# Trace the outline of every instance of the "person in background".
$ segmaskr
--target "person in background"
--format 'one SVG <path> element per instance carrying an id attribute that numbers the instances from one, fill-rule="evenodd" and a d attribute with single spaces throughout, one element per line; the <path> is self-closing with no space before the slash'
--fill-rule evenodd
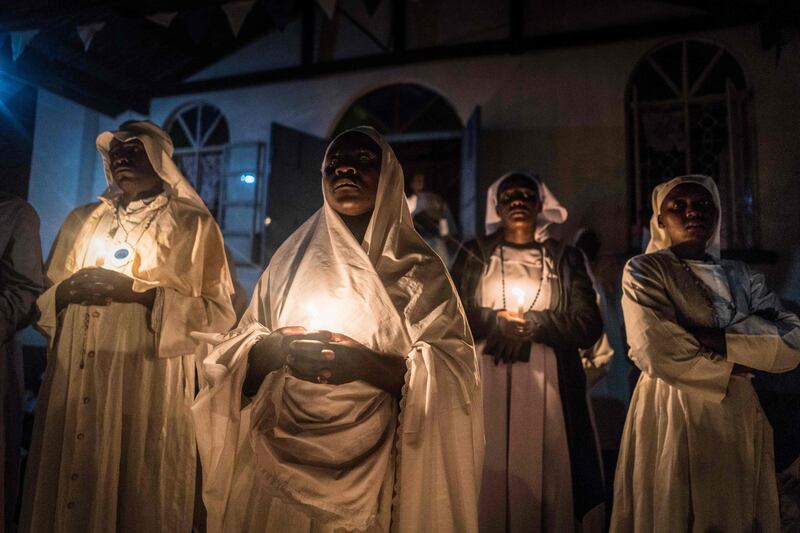
<path id="1" fill-rule="evenodd" d="M 203 468 L 204 494 L 210 532 L 293 532 L 376 531 L 463 533 L 477 532 L 477 504 L 483 447 L 483 428 L 478 368 L 469 328 L 454 287 L 441 261 L 414 230 L 404 198 L 402 170 L 391 148 L 373 128 L 361 127 L 341 133 L 328 147 L 322 166 L 323 206 L 276 251 L 257 285 L 249 308 L 236 329 L 226 336 L 210 336 L 202 367 L 208 383 L 193 407 Z"/>
<path id="2" fill-rule="evenodd" d="M 587 260 L 587 270 L 598 297 L 598 305 L 603 319 L 604 333 L 597 345 L 590 350 L 582 353 L 587 376 L 592 394 L 616 400 L 627 406 L 630 396 L 630 390 L 628 386 L 628 375 L 632 366 L 627 357 L 627 346 L 625 340 L 623 319 L 620 301 L 621 294 L 619 281 L 613 282 L 612 277 L 622 277 L 613 266 L 601 262 L 600 255 L 601 241 L 597 233 L 585 227 L 578 230 L 573 238 L 574 246 L 583 252 Z"/>
<path id="3" fill-rule="evenodd" d="M 195 393 L 194 331 L 225 332 L 233 325 L 232 288 L 220 231 L 206 207 L 172 161 L 172 139 L 152 122 L 130 121 L 96 138 L 109 186 L 96 203 L 75 209 L 68 217 L 56 238 L 47 266 L 48 289 L 40 296 L 38 326 L 49 338 L 48 364 L 37 405 L 32 446 L 26 476 L 21 532 L 188 532 L 192 527 L 195 494 L 196 448 L 190 410 Z"/>
<path id="4" fill-rule="evenodd" d="M 582 252 L 551 238 L 551 226 L 566 221 L 567 213 L 543 182 L 529 173 L 511 172 L 498 179 L 487 192 L 486 237 L 466 243 L 456 258 L 452 272 L 477 342 L 483 388 L 486 451 L 479 511 L 481 532 L 548 532 L 601 531 L 604 524 L 602 470 L 586 397 L 586 379 L 578 351 L 593 346 L 602 333 L 602 322 Z"/>
<path id="5" fill-rule="evenodd" d="M 22 434 L 23 395 L 24 389 L 22 351 L 16 333 L 35 319 L 36 299 L 43 290 L 43 281 L 41 247 L 39 239 L 39 216 L 26 201 L 0 192 L 0 471 L 2 478 L 0 485 L 0 526 L 11 532 L 19 489 Z"/>
<path id="6" fill-rule="evenodd" d="M 721 207 L 717 186 L 709 176 L 680 176 L 657 186 L 652 193 L 651 239 L 646 252 L 629 260 L 623 275 L 623 308 L 631 358 L 641 370 L 628 413 L 616 472 L 611 532 L 691 531 L 780 532 L 780 521 L 771 429 L 751 383 L 753 371 L 783 372 L 795 368 L 800 361 L 800 318 L 784 309 L 776 295 L 767 288 L 764 276 L 739 261 L 720 260 Z"/>
<path id="7" fill-rule="evenodd" d="M 419 172 L 414 174 L 409 184 L 411 193 L 407 197 L 408 204 L 416 230 L 428 244 L 442 259 L 446 266 L 450 264 L 450 257 L 448 249 L 448 241 L 455 238 L 456 230 L 456 225 L 449 207 L 439 194 L 426 190 L 426 175 Z"/>
<path id="8" fill-rule="evenodd" d="M 608 368 L 615 353 L 614 349 L 611 345 L 607 332 L 605 330 L 594 346 L 588 349 L 580 350 L 581 359 L 587 378 L 587 387 L 589 391 L 608 374 Z M 573 241 L 574 246 L 583 252 L 587 262 L 586 269 L 591 280 L 597 296 L 597 303 L 603 318 L 604 330 L 608 322 L 604 312 L 606 301 L 604 288 L 600 286 L 592 267 L 596 265 L 597 255 L 600 245 L 599 237 L 592 231 L 587 228 L 581 228 L 576 234 Z"/>

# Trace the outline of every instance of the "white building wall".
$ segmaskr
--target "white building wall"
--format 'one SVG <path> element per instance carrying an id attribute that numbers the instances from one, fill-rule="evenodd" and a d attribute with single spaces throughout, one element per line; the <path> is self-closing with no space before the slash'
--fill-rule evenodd
<path id="1" fill-rule="evenodd" d="M 61 224 L 71 210 L 91 200 L 93 194 L 94 160 L 96 153 L 94 146 L 98 122 L 98 114 L 66 99 L 40 89 L 38 94 L 29 191 L 29 201 L 38 212 L 41 219 L 41 238 L 45 258 Z"/>
<path id="2" fill-rule="evenodd" d="M 176 108 L 191 101 L 206 101 L 220 108 L 228 120 L 232 142 L 260 140 L 268 143 L 272 121 L 322 137 L 328 136 L 347 107 L 360 96 L 380 86 L 396 83 L 417 83 L 443 94 L 465 121 L 476 105 L 483 108 L 483 130 L 481 140 L 481 176 L 486 184 L 511 167 L 536 169 L 570 211 L 567 233 L 582 225 L 591 225 L 603 238 L 605 253 L 622 258 L 628 249 L 628 175 L 626 153 L 625 90 L 629 76 L 639 58 L 666 39 L 644 39 L 636 41 L 535 52 L 520 55 L 458 60 L 346 73 L 308 80 L 284 82 L 260 86 L 153 99 L 150 118 L 161 125 Z M 779 63 L 775 63 L 775 52 L 762 50 L 757 27 L 691 34 L 685 37 L 707 37 L 724 45 L 740 60 L 755 93 L 758 200 L 763 248 L 781 252 L 780 264 L 766 268 L 778 286 L 790 268 L 787 246 L 800 244 L 800 226 L 796 209 L 800 202 L 800 145 L 795 138 L 800 118 L 800 46 L 796 37 L 784 49 Z M 76 190 L 79 167 L 75 154 L 87 154 L 93 143 L 77 142 L 68 116 L 83 122 L 89 110 L 49 95 L 38 109 L 31 190 L 42 196 L 56 169 L 69 190 Z M 57 228 L 78 193 L 65 196 L 60 207 L 43 214 L 43 232 Z M 210 70 L 232 74 L 236 63 L 234 58 L 213 66 Z M 97 117 L 98 131 L 122 122 L 122 118 Z M 95 191 L 103 174 L 95 164 Z"/>

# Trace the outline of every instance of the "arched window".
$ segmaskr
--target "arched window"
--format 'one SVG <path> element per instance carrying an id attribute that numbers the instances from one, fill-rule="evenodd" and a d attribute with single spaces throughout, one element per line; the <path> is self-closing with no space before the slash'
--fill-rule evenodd
<path id="1" fill-rule="evenodd" d="M 725 249 L 747 249 L 757 246 L 756 216 L 754 210 L 753 143 L 751 121 L 751 95 L 744 72 L 734 57 L 723 47 L 711 41 L 688 39 L 661 45 L 641 59 L 631 75 L 627 93 L 630 167 L 633 196 L 633 235 L 634 247 L 639 243 L 651 215 L 650 194 L 655 185 L 676 176 L 688 174 L 705 174 L 714 177 L 720 190 L 723 212 L 722 242 Z"/>
<path id="2" fill-rule="evenodd" d="M 226 119 L 217 107 L 204 103 L 192 103 L 181 107 L 172 114 L 165 124 L 165 129 L 170 135 L 175 146 L 174 160 L 183 173 L 192 184 L 213 214 L 219 215 L 220 185 L 224 172 L 224 150 L 229 141 L 229 131 Z"/>
<path id="3" fill-rule="evenodd" d="M 397 138 L 402 135 L 417 134 L 424 132 L 431 134 L 439 133 L 441 137 L 454 132 L 460 133 L 462 126 L 459 116 L 445 98 L 431 90 L 416 84 L 394 84 L 379 88 L 364 95 L 354 102 L 346 111 L 335 128 L 334 135 L 353 127 L 361 125 L 370 125 L 386 136 Z"/>

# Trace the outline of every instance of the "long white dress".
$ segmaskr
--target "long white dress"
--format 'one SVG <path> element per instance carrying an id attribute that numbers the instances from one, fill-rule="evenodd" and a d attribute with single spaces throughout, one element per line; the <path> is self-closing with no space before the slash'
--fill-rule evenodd
<path id="1" fill-rule="evenodd" d="M 529 362 L 495 365 L 491 356 L 483 356 L 484 342 L 477 345 L 483 386 L 486 447 L 480 505 L 480 528 L 482 532 L 531 531 L 564 532 L 575 531 L 569 450 L 559 387 L 556 355 L 551 347 L 532 342 Z M 543 264 L 540 247 L 520 248 L 504 246 L 505 291 L 508 308 L 516 311 L 520 305 L 527 310 L 536 297 L 544 269 L 546 276 L 549 271 Z M 478 306 L 494 309 L 504 309 L 500 251 L 497 247 L 478 288 Z M 548 310 L 550 302 L 550 283 L 544 283 L 533 310 Z"/>
<path id="2" fill-rule="evenodd" d="M 617 532 L 684 531 L 707 532 L 780 531 L 772 443 L 772 431 L 747 375 L 730 375 L 735 363 L 770 372 L 789 371 L 800 362 L 800 320 L 783 310 L 777 297 L 766 288 L 762 275 L 737 262 L 687 262 L 694 276 L 706 285 L 711 305 L 706 311 L 707 301 L 693 296 L 692 279 L 669 249 L 633 258 L 626 267 L 623 279 L 623 304 L 631 357 L 642 372 L 630 405 L 619 455 L 611 529 Z M 696 340 L 678 321 L 726 329 L 727 357 L 705 356 Z M 711 323 L 701 324 L 703 316 L 711 316 Z"/>
<path id="3" fill-rule="evenodd" d="M 203 469 L 203 492 L 210 532 L 331 532 L 339 530 L 460 533 L 477 532 L 477 504 L 483 449 L 483 424 L 477 364 L 467 321 L 444 265 L 414 230 L 404 196 L 402 171 L 390 147 L 371 128 L 358 128 L 382 147 L 382 164 L 375 208 L 363 242 L 358 242 L 328 202 L 278 249 L 255 289 L 253 299 L 238 328 L 224 336 L 208 337 L 208 353 L 200 353 L 206 383 L 193 408 Z M 344 334 L 378 352 L 405 356 L 408 369 L 399 407 L 390 395 L 361 380 L 339 385 L 318 384 L 296 378 L 284 369 L 269 373 L 251 403 L 243 402 L 242 391 L 250 348 L 262 337 L 286 325 L 329 330 Z"/>
<path id="4" fill-rule="evenodd" d="M 230 301 L 230 286 L 221 237 L 209 213 L 165 192 L 150 203 L 132 202 L 118 214 L 135 250 L 133 261 L 117 269 L 109 264 L 105 236 L 120 237 L 121 230 L 115 222 L 115 201 L 110 199 L 74 211 L 63 225 L 50 258 L 47 276 L 53 285 L 38 300 L 41 316 L 38 325 L 50 338 L 48 364 L 37 405 L 33 443 L 26 478 L 22 530 L 37 532 L 182 532 L 191 530 L 194 505 L 196 452 L 190 409 L 195 392 L 194 342 L 188 334 L 192 331 L 227 331 L 234 319 Z M 81 268 L 101 264 L 134 277 L 134 290 L 142 291 L 155 286 L 157 294 L 152 311 L 139 304 L 113 303 L 107 306 L 70 305 L 57 315 L 55 293 L 60 283 Z M 154 217 L 148 229 L 145 220 Z"/>

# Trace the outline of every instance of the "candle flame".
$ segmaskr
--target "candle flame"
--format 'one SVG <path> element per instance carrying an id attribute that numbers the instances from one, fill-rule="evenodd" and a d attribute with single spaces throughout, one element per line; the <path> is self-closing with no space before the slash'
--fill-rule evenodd
<path id="1" fill-rule="evenodd" d="M 318 307 L 313 303 L 306 303 L 306 312 L 308 316 L 308 326 L 311 331 L 318 331 L 322 329 L 322 323 L 320 313 Z"/>
<path id="2" fill-rule="evenodd" d="M 90 245 L 91 255 L 94 255 L 94 266 L 99 267 L 104 267 L 107 253 L 106 239 L 99 236 L 94 236 L 91 240 Z"/>
<path id="3" fill-rule="evenodd" d="M 525 295 L 523 289 L 519 287 L 515 287 L 511 288 L 512 295 L 516 298 L 516 302 L 518 306 L 524 306 L 524 301 Z"/>

